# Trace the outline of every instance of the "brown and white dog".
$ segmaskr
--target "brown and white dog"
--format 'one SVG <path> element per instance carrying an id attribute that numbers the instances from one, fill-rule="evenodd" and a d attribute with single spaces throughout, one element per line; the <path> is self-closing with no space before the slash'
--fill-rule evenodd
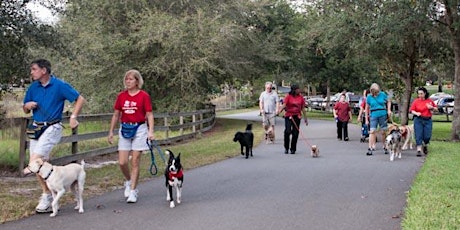
<path id="1" fill-rule="evenodd" d="M 311 156 L 314 157 L 319 157 L 320 152 L 318 146 L 316 145 L 312 145 L 311 148 Z"/>
<path id="2" fill-rule="evenodd" d="M 33 173 L 37 174 L 44 179 L 46 183 L 52 194 L 53 200 L 51 204 L 52 206 L 52 212 L 49 217 L 53 217 L 57 215 L 59 207 L 59 200 L 64 194 L 67 191 L 65 190 L 70 188 L 76 198 L 77 204 L 75 208 L 80 213 L 84 213 L 83 204 L 83 194 L 84 186 L 86 175 L 84 168 L 85 163 L 82 159 L 81 164 L 73 163 L 63 166 L 54 166 L 40 158 L 30 162 L 28 166 L 29 170 Z"/>

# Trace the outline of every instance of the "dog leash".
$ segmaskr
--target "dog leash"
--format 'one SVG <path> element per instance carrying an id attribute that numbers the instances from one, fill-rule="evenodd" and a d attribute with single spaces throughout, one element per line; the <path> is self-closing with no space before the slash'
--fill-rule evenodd
<path id="1" fill-rule="evenodd" d="M 147 139 L 146 141 L 150 151 L 151 159 L 151 164 L 149 170 L 149 171 L 152 175 L 156 175 L 158 173 L 158 169 L 155 160 L 153 147 L 154 149 L 155 147 L 158 152 L 164 163 L 166 163 L 164 155 L 156 140 L 151 140 Z"/>
<path id="2" fill-rule="evenodd" d="M 299 132 L 301 135 L 303 141 L 304 139 L 304 141 L 307 145 L 308 146 L 311 148 L 312 146 L 307 140 L 303 134 L 303 132 L 301 131 L 292 117 L 292 115 L 290 118 L 295 127 Z"/>

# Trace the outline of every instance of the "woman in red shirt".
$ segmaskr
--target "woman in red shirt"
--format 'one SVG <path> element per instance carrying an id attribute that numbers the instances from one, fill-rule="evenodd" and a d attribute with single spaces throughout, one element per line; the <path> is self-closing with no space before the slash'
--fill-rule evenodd
<path id="1" fill-rule="evenodd" d="M 418 97 L 413 102 L 409 110 L 414 116 L 414 130 L 416 142 L 417 150 L 417 156 L 421 157 L 422 146 L 424 154 L 428 153 L 427 145 L 428 145 L 431 138 L 432 132 L 432 111 L 437 111 L 437 107 L 435 103 L 429 97 L 427 89 L 423 87 L 419 87 L 417 91 Z"/>
<path id="2" fill-rule="evenodd" d="M 333 111 L 333 115 L 336 120 L 337 126 L 337 136 L 338 140 L 342 140 L 342 136 L 344 141 L 348 141 L 349 140 L 348 133 L 348 122 L 352 119 L 352 115 L 351 110 L 349 103 L 345 100 L 346 95 L 341 93 L 339 101 L 334 106 Z"/>
<path id="3" fill-rule="evenodd" d="M 289 93 L 284 99 L 283 104 L 278 112 L 279 114 L 284 108 L 285 112 L 285 123 L 284 140 L 285 154 L 289 154 L 288 153 L 289 148 L 291 154 L 295 154 L 298 137 L 299 135 L 300 121 L 302 118 L 302 113 L 306 125 L 308 125 L 308 121 L 306 116 L 305 105 L 305 101 L 303 97 L 300 93 L 301 92 L 298 85 L 293 84 Z M 292 139 L 289 138 L 292 133 Z"/>
<path id="4" fill-rule="evenodd" d="M 140 159 L 143 151 L 148 150 L 147 139 L 154 140 L 154 121 L 150 96 L 146 91 L 141 90 L 143 83 L 143 79 L 138 70 L 130 70 L 125 73 L 124 80 L 125 90 L 118 94 L 114 107 L 114 113 L 111 122 L 108 139 L 109 143 L 113 143 L 113 131 L 117 122 L 121 123 L 119 134 L 118 148 L 119 154 L 119 166 L 126 180 L 124 184 L 125 188 L 124 195 L 128 203 L 133 203 L 137 202 L 138 192 L 136 188 L 138 183 Z M 129 167 L 129 159 L 130 151 L 132 156 L 131 161 L 131 171 Z M 129 132 L 125 135 L 125 130 L 133 130 L 133 132 Z M 123 130 L 125 126 L 130 126 L 130 129 Z M 145 123 L 147 118 L 148 126 Z"/>

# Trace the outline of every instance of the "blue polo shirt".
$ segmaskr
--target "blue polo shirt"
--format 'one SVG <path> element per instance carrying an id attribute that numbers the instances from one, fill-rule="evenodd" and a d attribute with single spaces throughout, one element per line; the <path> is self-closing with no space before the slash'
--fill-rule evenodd
<path id="1" fill-rule="evenodd" d="M 38 81 L 33 82 L 28 89 L 24 98 L 24 104 L 33 101 L 38 103 L 38 107 L 33 110 L 33 120 L 39 122 L 49 122 L 57 120 L 61 120 L 65 102 L 66 99 L 70 102 L 74 102 L 80 96 L 79 92 L 75 90 L 72 86 L 63 80 L 59 79 L 52 75 L 49 82 L 45 87 Z"/>
<path id="2" fill-rule="evenodd" d="M 386 93 L 384 92 L 379 92 L 379 94 L 374 97 L 372 94 L 369 94 L 366 99 L 366 103 L 369 104 L 370 112 L 370 117 L 379 117 L 387 115 L 387 108 L 386 108 L 388 97 Z"/>

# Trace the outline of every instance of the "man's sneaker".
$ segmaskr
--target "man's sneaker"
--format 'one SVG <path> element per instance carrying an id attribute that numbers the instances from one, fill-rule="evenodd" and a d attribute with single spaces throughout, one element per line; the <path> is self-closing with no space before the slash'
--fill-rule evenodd
<path id="1" fill-rule="evenodd" d="M 421 151 L 417 151 L 417 155 L 415 156 L 420 157 L 422 156 Z"/>
<path id="2" fill-rule="evenodd" d="M 423 146 L 423 151 L 426 156 L 428 154 L 428 150 L 427 146 Z"/>
<path id="3" fill-rule="evenodd" d="M 138 190 L 136 188 L 135 190 L 131 190 L 131 191 L 128 197 L 127 202 L 128 203 L 136 203 L 137 201 L 138 194 Z"/>
<path id="4" fill-rule="evenodd" d="M 39 213 L 46 213 L 51 211 L 51 203 L 53 199 L 51 194 L 45 193 L 44 192 L 41 196 L 39 203 L 36 207 L 36 212 Z"/>
<path id="5" fill-rule="evenodd" d="M 124 194 L 125 198 L 129 197 L 131 190 L 131 181 L 125 181 L 124 185 L 125 187 Z"/>

